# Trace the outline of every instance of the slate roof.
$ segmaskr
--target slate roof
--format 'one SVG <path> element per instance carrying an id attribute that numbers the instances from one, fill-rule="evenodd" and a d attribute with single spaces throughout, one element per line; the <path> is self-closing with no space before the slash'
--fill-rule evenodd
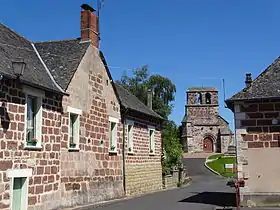
<path id="1" fill-rule="evenodd" d="M 115 82 L 115 86 L 121 105 L 124 106 L 126 108 L 143 113 L 156 118 L 161 119 L 163 118 L 154 111 L 147 106 L 142 102 L 134 95 L 129 91 L 120 85 L 116 83 Z"/>
<path id="2" fill-rule="evenodd" d="M 19 57 L 23 58 L 26 65 L 23 77 L 20 77 L 22 81 L 30 85 L 64 94 L 70 82 L 90 44 L 89 42 L 81 43 L 79 38 L 70 40 L 52 41 L 37 42 L 33 43 L 13 31 L 0 23 L 0 73 L 4 74 L 5 76 L 14 77 L 11 67 L 12 61 L 17 59 Z M 121 105 L 125 107 L 162 120 L 162 117 L 152 110 L 150 109 L 135 96 L 129 92 L 129 91 L 118 85 L 113 83 L 113 87 L 116 94 Z M 112 78 L 105 59 L 103 53 L 100 51 L 100 57 L 110 78 Z"/>
<path id="3" fill-rule="evenodd" d="M 188 88 L 188 92 L 201 92 L 214 91 L 218 91 L 218 89 L 214 87 L 190 87 L 192 88 Z"/>
<path id="4" fill-rule="evenodd" d="M 226 102 L 228 106 L 234 101 L 247 100 L 261 99 L 276 98 L 280 98 L 280 57 L 279 57 L 269 66 L 254 80 L 252 82 L 250 86 L 245 88 L 231 97 L 231 98 L 227 99 Z"/>
<path id="5" fill-rule="evenodd" d="M 53 76 L 56 82 L 65 90 L 66 90 L 84 55 L 90 44 L 89 42 L 84 43 L 80 43 L 80 39 L 71 39 L 73 40 L 51 41 L 44 42 L 40 42 L 34 43 L 43 60 L 46 65 Z"/>
<path id="6" fill-rule="evenodd" d="M 47 71 L 32 45 L 32 42 L 31 42 L 0 23 L 0 73 L 8 77 L 14 78 L 15 76 L 12 69 L 12 61 L 18 60 L 19 56 L 23 59 L 26 64 L 26 68 L 25 69 L 24 74 L 21 78 L 21 81 L 26 84 L 40 88 L 45 89 L 51 90 L 59 93 L 63 93 L 63 91 L 54 81 L 51 75 Z"/>

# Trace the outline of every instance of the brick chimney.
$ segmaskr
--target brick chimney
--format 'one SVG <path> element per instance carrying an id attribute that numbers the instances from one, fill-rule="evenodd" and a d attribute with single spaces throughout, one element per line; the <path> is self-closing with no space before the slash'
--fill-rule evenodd
<path id="1" fill-rule="evenodd" d="M 90 41 L 92 44 L 94 46 L 98 48 L 99 48 L 99 35 L 98 18 L 96 14 L 93 12 L 97 11 L 87 4 L 82 4 L 84 5 L 81 5 L 82 10 L 81 13 L 81 41 L 83 42 Z"/>
<path id="2" fill-rule="evenodd" d="M 245 81 L 246 87 L 249 87 L 250 86 L 252 82 L 252 78 L 251 73 L 246 73 L 246 77 Z"/>

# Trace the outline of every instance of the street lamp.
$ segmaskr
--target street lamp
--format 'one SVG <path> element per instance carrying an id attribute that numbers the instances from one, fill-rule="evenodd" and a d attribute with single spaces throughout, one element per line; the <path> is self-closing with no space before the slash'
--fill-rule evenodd
<path id="1" fill-rule="evenodd" d="M 21 58 L 17 60 L 12 62 L 12 66 L 14 73 L 17 78 L 21 78 L 19 77 L 23 76 L 24 71 L 26 66 L 26 64 L 23 60 L 23 58 L 22 60 Z"/>

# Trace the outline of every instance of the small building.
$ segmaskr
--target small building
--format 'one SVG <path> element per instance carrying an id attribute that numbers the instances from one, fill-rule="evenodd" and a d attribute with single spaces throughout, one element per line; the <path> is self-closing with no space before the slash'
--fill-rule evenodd
<path id="1" fill-rule="evenodd" d="M 226 101 L 227 106 L 234 114 L 236 138 L 237 160 L 238 178 L 245 180 L 245 187 L 240 189 L 241 200 L 243 205 L 279 205 L 280 201 L 280 179 L 279 181 L 280 166 L 273 162 L 277 160 L 280 154 L 280 102 L 280 58 L 278 58 L 258 76 L 253 81 L 250 73 L 246 74 L 245 87 Z"/>
<path id="2" fill-rule="evenodd" d="M 145 105 L 135 96 L 118 84 L 115 84 L 121 105 L 121 109 L 123 128 L 125 132 L 125 152 L 124 154 L 125 158 L 124 167 L 125 189 L 127 195 L 134 195 L 161 190 L 163 185 L 162 176 L 162 166 L 161 159 L 163 151 L 162 150 L 162 142 L 161 133 L 162 117 L 153 111 L 152 108 Z M 151 100 L 148 104 L 152 105 Z M 147 96 L 150 100 L 153 98 Z"/>
<path id="3" fill-rule="evenodd" d="M 82 5 L 81 18 L 81 37 L 76 39 L 55 41 L 33 42 L 26 39 L 0 23 L 0 149 L 0 209 L 34 209 L 47 210 L 89 204 L 122 197 L 126 194 L 138 194 L 162 189 L 161 158 L 161 118 L 133 95 L 120 87 L 115 86 L 103 54 L 99 49 L 98 17 L 94 14 L 94 9 L 87 5 Z"/>
<path id="4" fill-rule="evenodd" d="M 215 87 L 194 87 L 188 89 L 187 94 L 187 103 L 185 107 L 185 115 L 182 121 L 182 142 L 184 151 L 189 153 L 202 152 L 214 152 L 223 153 L 227 152 L 228 147 L 233 144 L 232 139 L 233 135 L 229 127 L 229 123 L 219 114 L 219 110 L 218 91 Z"/>

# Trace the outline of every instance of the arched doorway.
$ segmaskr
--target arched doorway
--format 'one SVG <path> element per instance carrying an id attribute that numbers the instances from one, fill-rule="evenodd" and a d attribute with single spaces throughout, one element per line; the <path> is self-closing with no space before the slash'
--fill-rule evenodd
<path id="1" fill-rule="evenodd" d="M 211 137 L 205 137 L 203 141 L 203 151 L 206 152 L 213 152 L 213 141 Z"/>

